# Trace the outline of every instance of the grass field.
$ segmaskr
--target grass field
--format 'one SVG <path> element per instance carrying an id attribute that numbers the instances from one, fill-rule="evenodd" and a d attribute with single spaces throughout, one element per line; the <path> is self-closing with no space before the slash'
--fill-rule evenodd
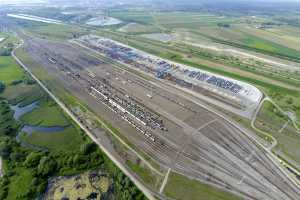
<path id="1" fill-rule="evenodd" d="M 257 119 L 255 122 L 255 126 L 261 130 L 267 132 L 273 136 L 278 141 L 278 145 L 276 146 L 275 151 L 279 151 L 283 153 L 290 159 L 300 164 L 300 153 L 298 149 L 300 145 L 300 133 L 295 130 L 290 121 L 285 129 L 282 129 L 284 125 L 288 122 L 287 118 L 283 115 L 269 102 L 265 102 L 261 110 L 258 115 Z"/>
<path id="2" fill-rule="evenodd" d="M 62 114 L 62 110 L 60 110 L 53 102 L 49 102 L 43 101 L 39 103 L 39 107 L 31 112 L 26 114 L 21 117 L 21 121 L 22 121 L 27 124 L 43 126 L 49 127 L 50 126 L 65 126 L 69 125 L 69 123 L 65 116 Z"/>
<path id="3" fill-rule="evenodd" d="M 5 84 L 9 84 L 13 81 L 22 79 L 23 73 L 22 69 L 19 67 L 17 65 L 13 58 L 9 56 L 0 56 L 0 72 L 1 70 L 0 76 L 0 80 L 4 82 Z"/>
<path id="4" fill-rule="evenodd" d="M 84 29 L 76 26 L 68 25 L 47 24 L 46 23 L 46 26 L 44 23 L 44 25 L 32 27 L 25 30 L 27 31 L 37 36 L 38 36 L 53 40 L 60 40 L 71 39 L 78 36 L 79 35 L 87 34 L 88 32 Z"/>
<path id="5" fill-rule="evenodd" d="M 281 45 L 291 47 L 289 48 L 295 49 L 299 51 L 300 49 L 299 44 L 300 46 L 300 41 L 298 36 L 300 33 L 300 29 L 296 27 L 292 27 L 287 25 L 284 25 L 280 26 L 275 26 L 268 28 L 262 29 L 258 29 L 254 27 L 250 26 L 239 26 L 235 27 L 245 32 L 251 33 L 251 34 L 261 38 L 266 39 L 275 43 L 277 43 Z"/>
<path id="6" fill-rule="evenodd" d="M 261 37 L 255 36 L 255 35 L 243 32 L 244 38 L 240 40 L 241 43 L 253 48 L 276 53 L 297 58 L 300 58 L 300 52 L 294 49 L 288 47 L 271 41 L 263 38 Z"/>
<path id="7" fill-rule="evenodd" d="M 129 34 L 138 34 L 149 33 L 153 33 L 160 32 L 160 30 L 159 28 L 154 26 L 155 25 L 145 25 L 137 23 L 129 23 L 123 26 L 116 30 Z"/>
<path id="8" fill-rule="evenodd" d="M 151 170 L 147 169 L 147 168 L 134 163 L 130 161 L 126 161 L 128 162 L 126 163 L 132 171 L 136 173 L 143 181 L 144 182 L 149 186 L 154 189 L 158 189 L 159 185 L 159 183 L 161 183 L 160 179 L 159 181 L 157 175 L 152 174 Z"/>
<path id="9" fill-rule="evenodd" d="M 71 151 L 75 149 L 79 149 L 82 139 L 80 135 L 78 134 L 78 130 L 73 126 L 71 126 L 60 132 L 50 133 L 43 133 L 35 132 L 30 135 L 27 135 L 23 134 L 21 139 L 25 142 L 30 144 L 49 149 L 51 151 L 62 151 L 60 150 L 67 151 Z"/>
<path id="10" fill-rule="evenodd" d="M 20 106 L 24 106 L 30 104 L 35 101 L 40 99 L 41 98 L 45 95 L 40 89 L 38 85 L 34 84 L 35 85 L 27 85 L 23 83 L 19 83 L 21 84 L 13 85 L 9 85 L 6 89 L 3 94 L 0 95 L 2 97 L 6 98 L 11 104 L 15 104 L 20 103 Z"/>
<path id="11" fill-rule="evenodd" d="M 153 23 L 153 19 L 149 12 L 145 11 L 115 11 L 110 13 L 110 15 L 113 17 L 120 19 L 125 22 L 131 23 L 131 22 L 143 24 L 148 24 Z"/>
<path id="12" fill-rule="evenodd" d="M 30 170 L 20 166 L 21 167 L 17 167 L 15 170 L 16 173 L 10 178 L 10 186 L 8 192 L 7 200 L 13 200 L 20 199 L 20 197 L 24 195 L 28 190 L 28 185 L 29 187 L 32 183 L 32 178 L 33 180 L 32 174 Z"/>
<path id="13" fill-rule="evenodd" d="M 237 197 L 234 195 L 215 188 L 211 186 L 201 183 L 195 180 L 191 180 L 181 175 L 174 173 L 170 172 L 169 179 L 167 184 L 164 190 L 164 194 L 165 194 L 170 197 L 177 200 L 239 200 L 242 198 Z"/>

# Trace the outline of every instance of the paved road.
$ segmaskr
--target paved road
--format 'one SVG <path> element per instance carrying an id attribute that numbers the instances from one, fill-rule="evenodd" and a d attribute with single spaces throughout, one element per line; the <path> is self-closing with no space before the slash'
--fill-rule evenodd
<path id="1" fill-rule="evenodd" d="M 15 50 L 19 48 L 24 44 L 23 39 L 21 43 L 21 44 L 16 47 L 12 53 L 12 56 L 22 68 L 30 74 L 33 78 L 44 90 L 71 118 L 79 125 L 81 129 L 85 131 L 88 136 L 92 139 L 111 160 L 122 170 L 124 174 L 130 178 L 140 190 L 144 193 L 147 198 L 151 200 L 155 200 L 155 199 L 151 191 L 148 190 L 135 176 L 131 174 L 131 172 L 106 149 L 100 142 L 77 118 L 65 105 L 65 104 L 60 101 L 53 93 L 49 91 L 45 85 L 30 71 L 28 67 L 25 66 L 15 54 Z"/>
<path id="2" fill-rule="evenodd" d="M 171 171 L 171 168 L 169 168 L 165 176 L 162 184 L 160 188 L 159 193 L 162 193 L 168 181 L 168 178 Z"/>

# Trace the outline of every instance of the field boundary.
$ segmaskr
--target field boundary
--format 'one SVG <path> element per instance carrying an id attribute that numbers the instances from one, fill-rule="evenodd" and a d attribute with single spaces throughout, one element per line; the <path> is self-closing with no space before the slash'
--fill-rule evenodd
<path id="1" fill-rule="evenodd" d="M 287 167 L 291 168 L 292 170 L 300 176 L 300 174 L 299 169 L 293 166 L 284 159 L 282 159 L 275 153 L 274 153 L 272 149 L 276 147 L 278 144 L 278 142 L 276 138 L 270 134 L 266 132 L 261 130 L 255 126 L 255 122 L 257 118 L 257 116 L 261 110 L 262 107 L 265 102 L 269 102 L 270 103 L 278 109 L 281 113 L 289 118 L 293 124 L 295 129 L 298 130 L 298 132 L 300 135 L 299 131 L 296 126 L 296 122 L 291 119 L 282 109 L 276 103 L 272 101 L 272 99 L 267 96 L 265 96 L 265 97 L 261 102 L 252 120 L 251 121 L 251 126 L 254 130 L 259 132 L 266 136 L 271 138 L 274 142 L 268 149 L 284 166 Z M 300 181 L 298 180 L 293 178 L 299 186 L 300 186 Z"/>

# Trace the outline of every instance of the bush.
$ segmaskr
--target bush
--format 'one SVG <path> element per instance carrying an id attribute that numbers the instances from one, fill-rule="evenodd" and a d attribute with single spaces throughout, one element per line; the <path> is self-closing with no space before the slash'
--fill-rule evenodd
<path id="1" fill-rule="evenodd" d="M 10 56 L 12 51 L 12 48 L 6 48 L 8 49 L 4 49 L 0 51 L 0 56 Z"/>
<path id="2" fill-rule="evenodd" d="M 31 85 L 35 84 L 35 80 L 27 73 L 23 76 L 23 83 L 27 85 Z"/>
<path id="3" fill-rule="evenodd" d="M 43 176 L 46 176 L 51 174 L 55 172 L 56 171 L 57 163 L 55 160 L 46 156 L 45 156 L 41 158 L 38 166 L 38 173 Z"/>
<path id="4" fill-rule="evenodd" d="M 47 185 L 47 183 L 48 182 L 44 181 L 43 182 L 39 184 L 39 185 L 36 189 L 38 195 L 43 194 L 45 192 Z"/>
<path id="5" fill-rule="evenodd" d="M 85 143 L 87 144 L 82 144 L 80 148 L 80 149 L 82 153 L 82 154 L 86 155 L 92 152 L 96 149 L 96 145 L 93 143 Z"/>
<path id="6" fill-rule="evenodd" d="M 8 158 L 12 150 L 11 146 L 5 142 L 2 142 L 0 145 L 0 156 L 2 156 L 4 158 Z"/>
<path id="7" fill-rule="evenodd" d="M 8 194 L 8 190 L 6 190 L 2 189 L 1 191 L 0 189 L 0 200 L 5 200 Z"/>
<path id="8" fill-rule="evenodd" d="M 16 80 L 12 81 L 11 85 L 17 85 L 23 82 L 22 80 Z"/>

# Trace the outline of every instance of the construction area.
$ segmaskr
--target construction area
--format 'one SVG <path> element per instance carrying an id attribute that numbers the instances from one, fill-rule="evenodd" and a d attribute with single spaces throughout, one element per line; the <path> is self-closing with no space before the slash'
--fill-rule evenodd
<path id="1" fill-rule="evenodd" d="M 91 171 L 78 175 L 62 177 L 56 177 L 51 179 L 50 181 L 43 199 L 53 200 L 62 199 L 92 199 L 96 200 L 107 199 L 114 199 L 113 193 L 113 189 L 112 180 L 104 173 L 97 171 Z"/>
<path id="2" fill-rule="evenodd" d="M 75 41 L 92 49 L 88 50 L 76 44 L 68 42 L 55 42 L 24 36 L 24 48 L 34 61 L 45 68 L 49 73 L 61 81 L 68 90 L 91 108 L 96 113 L 120 131 L 123 136 L 141 152 L 152 158 L 163 171 L 171 170 L 178 173 L 233 193 L 246 199 L 298 200 L 300 191 L 291 180 L 287 179 L 286 171 L 278 167 L 279 162 L 270 158 L 269 154 L 263 149 L 258 147 L 250 137 L 240 129 L 219 115 L 206 108 L 195 93 L 205 90 L 206 96 L 213 97 L 222 103 L 232 107 L 237 110 L 243 110 L 251 114 L 259 103 L 262 96 L 258 90 L 250 85 L 207 73 L 207 78 L 203 72 L 188 68 L 168 64 L 147 55 L 147 63 L 152 62 L 159 69 L 151 68 L 145 64 L 142 70 L 140 63 L 142 62 L 140 54 L 133 54 L 129 49 L 111 44 L 114 50 L 108 50 L 103 46 L 109 42 L 99 39 L 99 46 L 89 43 L 88 39 L 93 37 L 87 36 Z M 127 52 L 139 62 L 133 61 L 117 49 Z M 131 71 L 136 68 L 137 73 L 145 72 L 154 76 L 138 75 Z M 115 60 L 125 64 L 117 65 L 107 60 Z M 192 83 L 191 79 L 197 79 L 198 83 Z M 97 137 L 101 140 L 102 135 L 98 133 Z M 97 56 L 94 50 L 102 53 Z M 197 84 L 205 86 L 197 88 Z M 216 92 L 216 87 L 222 88 Z M 183 76 L 190 77 L 183 80 Z M 191 90 L 191 93 L 185 90 Z"/>

